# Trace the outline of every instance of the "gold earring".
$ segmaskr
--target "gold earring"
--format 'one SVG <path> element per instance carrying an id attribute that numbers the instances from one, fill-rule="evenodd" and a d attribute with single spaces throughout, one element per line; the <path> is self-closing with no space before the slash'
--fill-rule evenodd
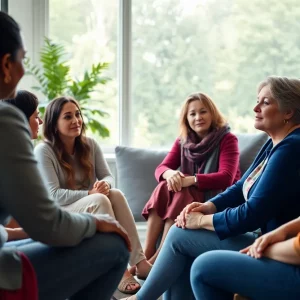
<path id="1" fill-rule="evenodd" d="M 9 75 L 7 76 L 5 76 L 4 81 L 6 84 L 10 83 L 11 79 L 11 76 Z"/>
<path id="2" fill-rule="evenodd" d="M 284 124 L 286 124 L 290 121 L 286 119 L 285 119 L 283 120 Z"/>

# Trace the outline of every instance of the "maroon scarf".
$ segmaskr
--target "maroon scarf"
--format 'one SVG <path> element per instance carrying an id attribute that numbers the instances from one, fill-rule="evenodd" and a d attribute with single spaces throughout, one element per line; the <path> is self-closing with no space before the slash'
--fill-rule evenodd
<path id="1" fill-rule="evenodd" d="M 201 172 L 205 165 L 206 161 L 215 149 L 219 147 L 220 143 L 223 138 L 230 130 L 229 126 L 225 124 L 225 126 L 219 129 L 214 129 L 209 133 L 202 139 L 193 131 L 189 132 L 186 142 L 183 143 L 181 147 L 182 148 L 181 155 L 181 170 L 184 174 L 188 174 L 192 175 L 195 173 L 201 173 Z"/>

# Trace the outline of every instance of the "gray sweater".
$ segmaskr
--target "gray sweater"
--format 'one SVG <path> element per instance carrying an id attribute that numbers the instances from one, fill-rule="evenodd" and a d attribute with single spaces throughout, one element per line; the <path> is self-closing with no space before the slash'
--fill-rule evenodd
<path id="1" fill-rule="evenodd" d="M 13 216 L 20 225 L 29 235 L 33 239 L 54 246 L 73 246 L 78 244 L 85 238 L 93 236 L 96 231 L 96 224 L 93 216 L 88 214 L 72 214 L 63 210 L 51 199 L 47 190 L 41 178 L 33 152 L 33 148 L 27 121 L 23 115 L 14 107 L 0 102 L 0 138 L 1 142 L 0 151 L 0 224 L 6 224 L 9 218 L 9 215 Z M 0 288 L 9 289 L 15 289 L 21 287 L 21 266 L 18 257 L 12 249 L 3 249 L 3 241 L 6 239 L 0 237 Z"/>
<path id="2" fill-rule="evenodd" d="M 90 161 L 94 167 L 93 174 L 93 178 L 88 183 L 84 178 L 84 174 L 77 162 L 76 153 L 72 159 L 72 166 L 75 172 L 75 179 L 77 190 L 72 190 L 68 189 L 66 181 L 67 177 L 66 174 L 60 164 L 54 151 L 51 146 L 45 143 L 41 143 L 35 147 L 34 152 L 38 161 L 38 165 L 43 178 L 52 198 L 62 206 L 70 204 L 88 195 L 88 190 L 92 189 L 96 180 L 104 180 L 108 182 L 113 186 L 114 180 L 110 171 L 107 163 L 99 146 L 96 141 L 88 137 L 87 140 L 91 149 L 90 154 Z"/>

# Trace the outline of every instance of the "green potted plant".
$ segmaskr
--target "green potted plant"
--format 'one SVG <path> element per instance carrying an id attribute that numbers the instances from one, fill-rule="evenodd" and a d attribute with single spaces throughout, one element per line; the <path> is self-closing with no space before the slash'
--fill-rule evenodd
<path id="1" fill-rule="evenodd" d="M 65 59 L 66 53 L 63 46 L 52 42 L 49 38 L 45 38 L 45 44 L 42 49 L 40 55 L 41 66 L 35 65 L 32 64 L 29 59 L 25 62 L 27 69 L 27 74 L 34 76 L 38 83 L 38 86 L 31 87 L 34 89 L 41 92 L 45 96 L 46 100 L 39 105 L 40 113 L 43 115 L 46 105 L 55 98 L 62 95 L 67 95 L 76 99 L 79 103 L 87 126 L 92 132 L 97 133 L 102 137 L 109 137 L 109 130 L 99 121 L 99 117 L 101 118 L 109 115 L 104 111 L 91 105 L 91 94 L 99 84 L 105 85 L 109 78 L 107 77 L 101 76 L 103 70 L 107 69 L 109 64 L 104 62 L 92 66 L 90 71 L 85 71 L 81 79 L 75 78 L 71 78 L 70 74 L 70 68 Z"/>

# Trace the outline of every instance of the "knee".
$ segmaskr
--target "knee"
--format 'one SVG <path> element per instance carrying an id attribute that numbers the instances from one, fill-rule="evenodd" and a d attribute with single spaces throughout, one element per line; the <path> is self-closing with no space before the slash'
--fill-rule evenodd
<path id="1" fill-rule="evenodd" d="M 127 201 L 123 193 L 119 189 L 113 188 L 109 190 L 109 196 L 108 196 L 113 205 L 116 203 L 121 203 L 119 202 L 127 203 Z"/>
<path id="2" fill-rule="evenodd" d="M 109 250 L 109 253 L 116 256 L 120 263 L 123 262 L 127 264 L 129 260 L 130 254 L 130 253 L 126 245 L 125 241 L 122 237 L 117 234 L 109 234 L 109 237 L 106 237 L 106 243 Z"/>
<path id="3" fill-rule="evenodd" d="M 127 248 L 125 241 L 122 237 L 117 234 L 111 233 L 97 233 L 93 238 L 93 244 L 90 246 L 94 248 L 92 249 L 99 247 L 97 248 L 99 249 L 94 251 L 99 251 L 99 253 L 105 257 L 112 259 L 117 264 L 124 264 L 126 267 L 129 260 L 130 254 Z"/>
<path id="4" fill-rule="evenodd" d="M 158 186 L 162 186 L 167 187 L 167 180 L 165 180 L 161 181 L 158 185 Z"/>
<path id="5" fill-rule="evenodd" d="M 210 280 L 210 278 L 214 278 L 214 272 L 220 273 L 217 267 L 219 264 L 221 258 L 221 261 L 226 258 L 219 257 L 219 251 L 210 251 L 205 253 L 204 253 L 197 257 L 192 264 L 190 276 L 192 285 L 196 285 L 202 282 L 206 282 Z"/>
<path id="6" fill-rule="evenodd" d="M 124 195 L 121 190 L 115 188 L 111 188 L 109 192 L 110 195 L 116 197 L 125 198 Z"/>
<path id="7" fill-rule="evenodd" d="M 162 180 L 164 181 L 159 182 L 156 188 L 157 190 L 159 188 L 164 190 L 168 192 L 169 192 L 168 187 L 167 181 L 166 180 Z"/>
<path id="8" fill-rule="evenodd" d="M 87 212 L 90 213 L 97 213 L 100 208 L 101 212 L 107 212 L 111 210 L 111 203 L 108 197 L 102 194 L 98 193 L 96 194 L 89 195 L 93 197 L 93 198 L 90 204 L 87 209 Z"/>
<path id="9" fill-rule="evenodd" d="M 175 249 L 183 242 L 184 242 L 184 238 L 182 234 L 184 233 L 184 230 L 175 226 L 176 225 L 172 225 L 167 235 L 166 239 L 164 243 L 165 244 Z"/>

